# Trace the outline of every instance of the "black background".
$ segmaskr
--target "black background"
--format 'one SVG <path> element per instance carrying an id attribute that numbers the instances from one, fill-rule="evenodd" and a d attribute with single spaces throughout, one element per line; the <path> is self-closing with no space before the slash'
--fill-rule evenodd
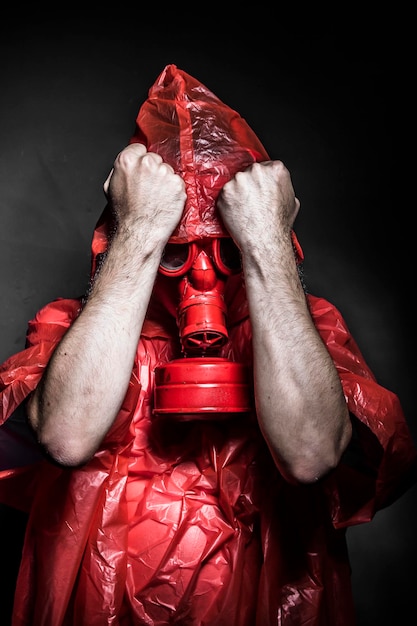
<path id="1" fill-rule="evenodd" d="M 410 16 L 394 13 L 367 18 L 350 8 L 350 15 L 303 15 L 284 15 L 278 5 L 272 16 L 266 9 L 257 16 L 202 5 L 197 16 L 170 5 L 120 15 L 118 6 L 107 8 L 107 14 L 88 19 L 60 14 L 59 18 L 23 15 L 15 19 L 1 19 L 0 32 L 0 256 L 2 302 L 0 310 L 0 363 L 23 347 L 28 319 L 44 304 L 59 296 L 80 296 L 88 282 L 92 230 L 105 202 L 102 186 L 116 154 L 126 145 L 133 131 L 136 115 L 149 89 L 166 64 L 173 63 L 195 77 L 245 118 L 264 144 L 271 157 L 282 159 L 290 170 L 301 207 L 295 228 L 306 256 L 305 271 L 308 290 L 331 300 L 341 311 L 379 382 L 399 395 L 416 442 L 417 422 L 414 398 L 414 317 L 411 303 L 414 278 L 411 274 L 413 229 L 404 195 L 408 183 L 405 175 L 411 119 L 407 111 L 411 96 L 407 30 Z M 416 578 L 417 488 L 413 488 L 368 524 L 348 530 L 358 626 L 406 625 L 414 611 Z M 18 554 L 23 523 L 20 517 L 6 510 L 1 515 L 2 542 Z M 14 569 L 5 563 L 2 606 L 7 611 L 13 587 Z"/>

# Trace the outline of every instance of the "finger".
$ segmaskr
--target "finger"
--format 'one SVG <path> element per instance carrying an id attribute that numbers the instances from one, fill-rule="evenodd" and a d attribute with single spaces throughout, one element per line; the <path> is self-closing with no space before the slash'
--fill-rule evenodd
<path id="1" fill-rule="evenodd" d="M 158 165 L 160 165 L 163 161 L 162 157 L 158 153 L 152 152 L 146 152 L 141 156 L 141 160 L 146 161 L 150 163 L 154 163 Z"/>
<path id="2" fill-rule="evenodd" d="M 147 153 L 147 150 L 145 145 L 141 143 L 134 143 L 130 144 L 123 150 L 131 152 L 132 154 L 136 154 L 138 157 L 142 156 Z"/>
<path id="3" fill-rule="evenodd" d="M 165 162 L 162 162 L 161 167 L 162 168 L 168 173 L 171 174 L 175 174 L 175 171 L 173 167 L 169 164 Z"/>
<path id="4" fill-rule="evenodd" d="M 103 185 L 104 192 L 106 196 L 108 195 L 108 191 L 110 183 L 110 180 L 113 174 L 114 170 L 114 168 L 112 168 L 108 176 Z"/>
<path id="5" fill-rule="evenodd" d="M 134 143 L 128 145 L 119 152 L 116 157 L 114 161 L 114 165 L 118 165 L 120 163 L 128 161 L 131 159 L 135 161 L 138 160 L 148 154 L 146 148 L 143 144 L 138 143 Z"/>

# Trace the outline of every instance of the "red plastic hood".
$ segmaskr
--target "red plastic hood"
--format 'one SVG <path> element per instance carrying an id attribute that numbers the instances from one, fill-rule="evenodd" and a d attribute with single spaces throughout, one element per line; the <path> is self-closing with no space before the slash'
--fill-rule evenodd
<path id="1" fill-rule="evenodd" d="M 223 236 L 228 235 L 215 208 L 217 197 L 222 187 L 236 172 L 244 169 L 254 162 L 269 159 L 267 152 L 259 140 L 241 116 L 223 103 L 201 83 L 172 64 L 167 65 L 149 91 L 148 98 L 141 107 L 136 122 L 136 131 L 131 141 L 144 143 L 149 151 L 156 152 L 182 176 L 186 184 L 187 200 L 182 220 L 171 237 L 171 241 L 178 242 L 213 236 Z"/>
<path id="2" fill-rule="evenodd" d="M 246 122 L 237 112 L 226 105 L 200 82 L 172 64 L 165 67 L 148 93 L 148 97 L 141 107 L 137 116 L 135 132 L 129 143 L 143 143 L 148 150 L 160 154 L 185 181 L 187 197 L 183 217 L 170 239 L 171 243 L 190 241 L 205 237 L 229 236 L 216 209 L 216 200 L 224 184 L 232 178 L 236 172 L 244 170 L 254 162 L 270 160 L 265 148 Z M 107 241 L 109 216 L 107 208 L 96 225 L 93 241 L 93 257 L 107 248 Z M 294 232 L 293 239 L 298 262 L 303 259 L 303 254 Z"/>

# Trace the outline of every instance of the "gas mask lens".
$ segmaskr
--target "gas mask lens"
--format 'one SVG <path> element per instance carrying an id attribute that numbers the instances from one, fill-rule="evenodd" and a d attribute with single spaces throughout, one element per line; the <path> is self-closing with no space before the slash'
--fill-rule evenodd
<path id="1" fill-rule="evenodd" d="M 216 263 L 220 271 L 227 275 L 234 274 L 241 271 L 241 258 L 239 249 L 231 238 L 221 238 L 213 241 L 214 255 L 215 255 Z"/>
<path id="2" fill-rule="evenodd" d="M 160 263 L 160 271 L 169 275 L 181 275 L 187 271 L 191 265 L 192 259 L 192 251 L 189 243 L 179 244 L 167 243 L 164 250 Z"/>
<path id="3" fill-rule="evenodd" d="M 207 254 L 212 261 L 215 268 L 221 273 L 227 276 L 238 273 L 241 269 L 241 264 L 240 251 L 231 238 L 219 238 L 201 242 L 179 243 L 167 243 L 164 250 L 160 263 L 159 271 L 163 274 L 168 276 L 177 277 L 184 275 L 190 270 L 199 253 L 203 251 Z"/>

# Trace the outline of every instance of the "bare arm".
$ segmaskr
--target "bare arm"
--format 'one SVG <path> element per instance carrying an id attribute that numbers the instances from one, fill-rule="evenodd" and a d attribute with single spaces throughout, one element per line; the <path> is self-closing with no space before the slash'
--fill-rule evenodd
<path id="1" fill-rule="evenodd" d="M 253 336 L 255 399 L 259 424 L 277 465 L 288 479 L 307 483 L 316 480 L 336 466 L 351 437 L 351 424 L 339 377 L 332 360 L 313 323 L 299 277 L 291 239 L 291 230 L 299 208 L 299 202 L 295 197 L 289 172 L 280 161 L 255 164 L 226 184 L 218 201 L 219 209 L 226 225 L 241 251 Z"/>
<path id="2" fill-rule="evenodd" d="M 185 189 L 183 181 L 158 155 L 150 153 L 140 144 L 132 144 L 119 154 L 104 187 L 115 215 L 117 226 L 106 257 L 95 279 L 85 307 L 58 346 L 48 366 L 41 384 L 32 397 L 28 407 L 30 422 L 37 432 L 39 440 L 55 460 L 63 464 L 77 465 L 88 460 L 95 451 L 115 419 L 126 393 L 139 338 L 164 245 L 180 219 L 185 201 Z"/>

